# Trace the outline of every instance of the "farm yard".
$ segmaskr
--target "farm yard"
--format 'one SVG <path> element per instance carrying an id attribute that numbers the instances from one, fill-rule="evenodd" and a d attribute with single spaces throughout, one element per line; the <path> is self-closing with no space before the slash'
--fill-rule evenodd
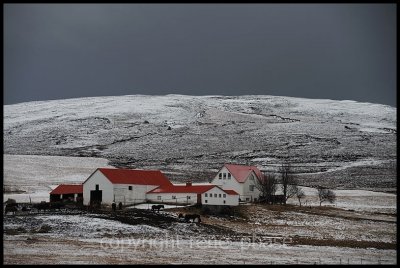
<path id="1" fill-rule="evenodd" d="M 396 238 L 397 211 L 395 194 L 360 190 L 336 190 L 337 200 L 333 205 L 324 205 L 320 208 L 315 188 L 302 186 L 302 190 L 307 194 L 300 207 L 296 199 L 290 199 L 287 205 L 271 205 L 251 204 L 238 206 L 233 216 L 204 215 L 197 207 L 167 205 L 159 211 L 151 211 L 151 204 L 138 204 L 113 213 L 110 208 L 95 212 L 80 210 L 64 209 L 37 213 L 31 212 L 20 212 L 15 215 L 10 213 L 4 216 L 4 250 L 4 264 L 191 264 L 195 263 L 216 264 L 395 264 L 397 259 Z M 4 199 L 13 198 L 20 202 L 26 202 L 34 196 L 33 202 L 48 201 L 48 193 L 61 181 L 80 182 L 92 172 L 91 166 L 108 164 L 105 159 L 71 157 L 29 156 L 5 156 L 5 177 L 4 186 L 18 191 L 4 193 Z M 178 218 L 179 213 L 201 213 L 201 223 L 187 223 Z M 54 165 L 52 169 L 44 166 L 46 162 Z M 29 174 L 21 171 L 29 168 Z M 42 170 L 49 170 L 48 175 Z"/>

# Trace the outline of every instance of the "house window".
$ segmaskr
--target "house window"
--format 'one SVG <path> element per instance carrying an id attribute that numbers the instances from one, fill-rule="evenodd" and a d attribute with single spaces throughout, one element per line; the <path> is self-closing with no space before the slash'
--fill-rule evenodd
<path id="1" fill-rule="evenodd" d="M 249 185 L 249 191 L 254 191 L 254 185 Z"/>
<path id="2" fill-rule="evenodd" d="M 191 199 L 191 197 L 189 196 L 187 196 L 187 199 Z"/>
<path id="3" fill-rule="evenodd" d="M 215 199 L 217 196 L 217 194 L 214 194 Z"/>
<path id="4" fill-rule="evenodd" d="M 226 202 L 227 201 L 223 200 L 223 203 L 226 204 Z"/>
<path id="5" fill-rule="evenodd" d="M 95 186 L 95 190 L 98 191 L 99 189 L 99 185 L 97 183 Z"/>
<path id="6" fill-rule="evenodd" d="M 226 198 L 226 194 L 223 194 L 223 197 Z"/>
<path id="7" fill-rule="evenodd" d="M 207 202 L 208 204 L 208 200 L 204 200 L 206 204 Z"/>
<path id="8" fill-rule="evenodd" d="M 129 190 L 132 190 L 132 186 L 128 186 Z"/>
<path id="9" fill-rule="evenodd" d="M 223 173 L 223 179 L 226 179 L 226 173 Z"/>
<path id="10" fill-rule="evenodd" d="M 219 173 L 219 179 L 222 179 L 222 173 Z"/>
<path id="11" fill-rule="evenodd" d="M 209 194 L 205 193 L 205 197 L 208 197 L 208 195 Z"/>
<path id="12" fill-rule="evenodd" d="M 246 198 L 246 201 L 249 201 L 250 199 L 251 198 Z"/>
<path id="13" fill-rule="evenodd" d="M 157 196 L 157 200 L 161 200 L 161 196 Z"/>
<path id="14" fill-rule="evenodd" d="M 221 198 L 221 194 L 219 194 L 219 198 Z"/>
<path id="15" fill-rule="evenodd" d="M 176 196 L 172 196 L 172 199 L 176 199 Z"/>
<path id="16" fill-rule="evenodd" d="M 228 179 L 231 179 L 231 175 L 232 174 L 228 173 Z"/>
<path id="17" fill-rule="evenodd" d="M 250 179 L 254 181 L 254 175 L 252 175 L 251 174 Z"/>

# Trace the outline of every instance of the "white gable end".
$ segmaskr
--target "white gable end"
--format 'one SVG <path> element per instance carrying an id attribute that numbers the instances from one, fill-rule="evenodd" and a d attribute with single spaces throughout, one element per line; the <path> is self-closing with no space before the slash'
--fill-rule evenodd
<path id="1" fill-rule="evenodd" d="M 233 190 L 237 192 L 240 196 L 243 192 L 243 188 L 241 184 L 236 179 L 225 166 L 216 174 L 216 175 L 212 181 L 211 184 L 217 185 L 223 189 L 228 190 Z"/>

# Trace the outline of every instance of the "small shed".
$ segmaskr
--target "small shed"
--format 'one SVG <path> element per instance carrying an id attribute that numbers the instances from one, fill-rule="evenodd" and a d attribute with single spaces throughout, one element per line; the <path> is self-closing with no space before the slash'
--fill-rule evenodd
<path id="1" fill-rule="evenodd" d="M 69 201 L 78 202 L 82 202 L 83 200 L 83 185 L 81 184 L 77 185 L 73 185 L 69 184 L 70 185 L 64 184 L 60 184 L 62 185 L 57 186 L 54 190 L 50 192 L 50 202 Z"/>

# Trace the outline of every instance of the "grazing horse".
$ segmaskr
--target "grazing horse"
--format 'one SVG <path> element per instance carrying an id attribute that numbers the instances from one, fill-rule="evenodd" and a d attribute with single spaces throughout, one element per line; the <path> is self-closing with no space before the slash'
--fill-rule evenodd
<path id="1" fill-rule="evenodd" d="M 201 218 L 199 214 L 185 214 L 185 216 L 184 216 L 181 214 L 179 214 L 178 218 L 184 218 L 185 222 L 189 223 L 191 219 L 193 221 L 191 222 L 196 222 L 196 218 L 198 223 L 202 222 L 201 221 Z"/>
<path id="2" fill-rule="evenodd" d="M 8 214 L 6 213 L 11 212 L 14 216 L 15 214 L 18 210 L 18 205 L 15 203 L 11 203 L 13 204 L 6 204 L 5 210 L 5 214 Z"/>
<path id="3" fill-rule="evenodd" d="M 159 213 L 159 211 L 161 208 L 164 209 L 164 205 L 152 205 L 152 211 L 157 210 Z"/>

